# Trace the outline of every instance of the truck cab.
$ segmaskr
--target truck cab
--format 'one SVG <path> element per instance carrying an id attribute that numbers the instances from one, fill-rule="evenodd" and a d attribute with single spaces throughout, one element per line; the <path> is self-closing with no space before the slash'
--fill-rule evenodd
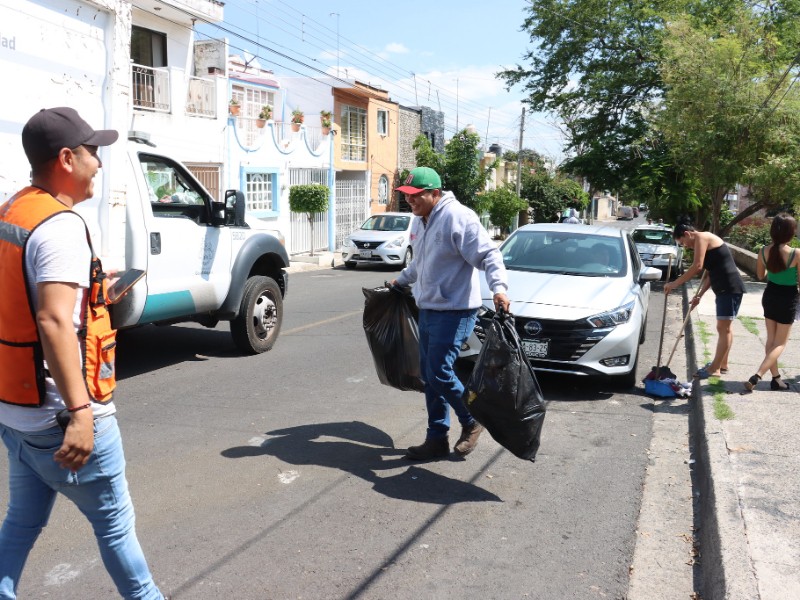
<path id="1" fill-rule="evenodd" d="M 258 220 L 245 217 L 243 193 L 230 189 L 221 200 L 214 199 L 181 162 L 156 152 L 140 140 L 134 139 L 128 142 L 128 178 L 124 234 L 116 243 L 124 243 L 124 248 L 111 248 L 112 253 L 124 252 L 126 268 L 144 269 L 147 275 L 112 309 L 114 327 L 123 328 L 151 323 L 164 324 L 193 321 L 213 328 L 220 320 L 230 321 L 231 332 L 236 345 L 245 353 L 258 353 L 271 349 L 277 339 L 282 319 L 283 299 L 287 291 L 289 259 L 280 233 L 269 229 Z"/>

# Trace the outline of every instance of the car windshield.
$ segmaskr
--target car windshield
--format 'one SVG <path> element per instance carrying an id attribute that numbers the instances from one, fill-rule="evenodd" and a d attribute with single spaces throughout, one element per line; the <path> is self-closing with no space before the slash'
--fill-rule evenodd
<path id="1" fill-rule="evenodd" d="M 569 231 L 518 231 L 500 247 L 506 269 L 513 270 L 583 276 L 599 276 L 622 277 L 627 273 L 627 263 L 622 238 L 588 234 Z"/>
<path id="2" fill-rule="evenodd" d="M 409 225 L 411 216 L 383 215 L 374 215 L 367 220 L 360 228 L 364 230 L 383 231 L 406 231 Z"/>
<path id="3" fill-rule="evenodd" d="M 632 237 L 635 243 L 642 243 L 662 245 L 676 245 L 673 235 L 671 230 L 647 229 L 637 229 L 632 232 Z"/>

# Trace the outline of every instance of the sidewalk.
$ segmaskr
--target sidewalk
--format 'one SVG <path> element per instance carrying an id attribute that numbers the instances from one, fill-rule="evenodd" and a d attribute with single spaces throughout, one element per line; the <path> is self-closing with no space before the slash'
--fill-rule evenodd
<path id="1" fill-rule="evenodd" d="M 779 370 L 790 387 L 788 391 L 771 391 L 769 374 L 752 393 L 742 395 L 743 383 L 755 372 L 763 358 L 766 335 L 761 299 L 765 285 L 742 273 L 747 289 L 739 315 L 733 326 L 734 341 L 730 355 L 729 372 L 720 378 L 696 382 L 694 393 L 697 410 L 693 411 L 692 436 L 696 461 L 694 476 L 698 491 L 700 558 L 703 575 L 703 600 L 723 599 L 794 600 L 800 598 L 800 437 L 797 426 L 800 398 L 800 347 L 797 342 L 799 325 L 794 327 L 786 349 L 779 361 Z M 688 359 L 693 351 L 696 367 L 702 366 L 713 357 L 717 339 L 714 294 L 708 292 L 693 313 L 689 330 Z M 726 404 L 734 415 L 722 420 L 717 416 Z M 685 293 L 691 298 L 695 290 L 690 283 Z M 693 374 L 692 361 L 688 361 L 690 378 Z"/>

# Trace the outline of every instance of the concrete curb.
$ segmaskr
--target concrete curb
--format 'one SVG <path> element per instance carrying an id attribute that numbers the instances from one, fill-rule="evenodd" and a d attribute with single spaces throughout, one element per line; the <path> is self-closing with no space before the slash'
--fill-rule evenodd
<path id="1" fill-rule="evenodd" d="M 728 447 L 720 421 L 714 416 L 714 394 L 698 379 L 693 388 L 694 409 L 690 415 L 690 430 L 695 457 L 694 478 L 698 498 L 697 533 L 701 556 L 702 587 L 704 600 L 732 599 L 742 600 L 759 598 L 758 586 L 749 551 L 747 533 L 735 476 L 729 456 Z M 699 365 L 698 357 L 703 355 L 702 339 L 695 333 L 699 316 L 694 312 L 687 325 L 686 340 L 687 365 Z M 684 285 L 684 306 L 688 309 L 687 289 Z M 687 378 L 694 374 L 687 371 Z"/>

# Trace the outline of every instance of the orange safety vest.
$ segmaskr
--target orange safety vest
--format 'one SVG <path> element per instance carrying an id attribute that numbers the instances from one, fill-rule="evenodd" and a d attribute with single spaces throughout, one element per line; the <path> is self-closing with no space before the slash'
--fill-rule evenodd
<path id="1" fill-rule="evenodd" d="M 31 234 L 37 227 L 56 215 L 70 210 L 48 193 L 36 187 L 26 187 L 0 207 L 0 278 L 3 290 L 0 296 L 0 402 L 35 408 L 41 406 L 45 397 L 45 378 L 47 373 L 25 266 L 27 242 Z M 89 395 L 93 401 L 104 404 L 110 402 L 115 388 L 115 360 L 116 332 L 112 327 L 106 300 L 107 277 L 92 248 L 87 227 L 87 240 L 92 251 L 89 294 L 83 325 L 78 334 L 83 356 L 83 371 Z"/>

